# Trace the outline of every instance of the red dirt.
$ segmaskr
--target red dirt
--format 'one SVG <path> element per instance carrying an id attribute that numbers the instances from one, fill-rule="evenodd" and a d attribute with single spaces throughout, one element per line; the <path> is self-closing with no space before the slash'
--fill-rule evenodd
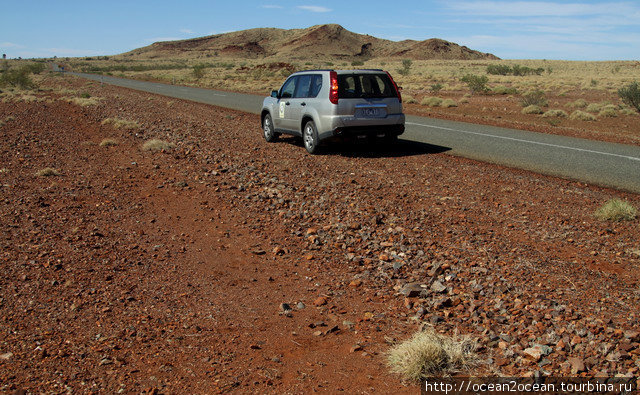
<path id="1" fill-rule="evenodd" d="M 593 219 L 593 210 L 612 197 L 625 198 L 639 208 L 639 196 L 445 155 L 421 144 L 401 144 L 393 149 L 333 146 L 320 156 L 309 156 L 294 138 L 267 145 L 259 133 L 257 116 L 65 77 L 48 80 L 44 85 L 70 87 L 103 98 L 98 106 L 82 107 L 58 100 L 53 103 L 0 103 L 2 171 L 0 175 L 2 197 L 0 307 L 0 391 L 213 393 L 227 392 L 305 393 L 316 391 L 359 393 L 417 392 L 386 370 L 384 354 L 390 341 L 408 338 L 422 323 L 432 323 L 442 334 L 465 333 L 477 339 L 483 364 L 476 371 L 514 375 L 571 373 L 570 357 L 582 359 L 587 374 L 639 374 L 640 342 L 637 331 L 640 317 L 638 221 L 610 224 Z M 446 292 L 426 291 L 419 297 L 405 299 L 399 292 L 405 284 L 417 282 L 430 289 L 436 281 L 446 286 Z M 176 148 L 167 152 L 144 152 L 139 147 L 153 137 L 176 143 Z M 142 126 L 136 130 L 117 130 L 101 121 L 110 117 L 134 120 Z M 538 362 L 526 356 L 525 350 L 536 344 L 548 345 L 551 351 Z M 33 174 L 46 166 L 60 170 L 60 176 L 38 177 Z M 104 138 L 116 138 L 118 146 L 98 146 Z M 290 304 L 292 311 L 283 314 L 281 303 Z"/>

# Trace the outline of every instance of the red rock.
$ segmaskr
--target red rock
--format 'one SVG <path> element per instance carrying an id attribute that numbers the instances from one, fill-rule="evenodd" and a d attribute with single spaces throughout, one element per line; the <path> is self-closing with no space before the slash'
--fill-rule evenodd
<path id="1" fill-rule="evenodd" d="M 322 306 L 327 304 L 327 300 L 326 298 L 321 296 L 321 297 L 316 298 L 313 303 L 316 306 Z"/>

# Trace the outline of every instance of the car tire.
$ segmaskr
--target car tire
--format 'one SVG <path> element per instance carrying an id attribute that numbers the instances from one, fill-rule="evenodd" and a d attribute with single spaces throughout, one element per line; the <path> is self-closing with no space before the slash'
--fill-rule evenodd
<path id="1" fill-rule="evenodd" d="M 269 142 L 274 142 L 278 139 L 279 135 L 279 133 L 275 132 L 272 120 L 270 114 L 266 114 L 264 118 L 262 123 L 263 125 L 263 135 L 266 141 Z"/>
<path id="2" fill-rule="evenodd" d="M 312 154 L 316 154 L 318 152 L 319 140 L 317 130 L 313 121 L 308 121 L 305 125 L 303 129 L 303 142 L 304 146 L 308 153 Z"/>

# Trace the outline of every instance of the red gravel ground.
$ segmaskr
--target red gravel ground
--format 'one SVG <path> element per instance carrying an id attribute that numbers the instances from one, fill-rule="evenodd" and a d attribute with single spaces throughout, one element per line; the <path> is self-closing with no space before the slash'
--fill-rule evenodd
<path id="1" fill-rule="evenodd" d="M 640 368 L 639 220 L 617 223 L 597 221 L 592 213 L 610 198 L 619 197 L 640 208 L 639 196 L 450 156 L 429 145 L 401 143 L 391 148 L 336 145 L 317 156 L 308 156 L 297 140 L 288 137 L 273 145 L 263 141 L 256 116 L 66 77 L 48 78 L 41 87 L 69 88 L 101 98 L 98 105 L 83 107 L 58 99 L 59 95 L 46 89 L 36 94 L 47 101 L 0 103 L 0 193 L 0 265 L 0 392 L 199 393 L 235 392 L 304 393 L 319 391 L 355 393 L 415 393 L 419 388 L 388 372 L 384 354 L 394 342 L 407 338 L 426 323 L 445 335 L 468 334 L 477 341 L 481 364 L 471 373 L 515 375 L 638 375 Z M 142 144 L 153 137 L 175 143 L 175 148 L 162 152 L 142 151 Z M 137 121 L 138 129 L 115 129 L 107 117 Z M 57 169 L 60 175 L 46 177 L 34 175 L 46 167 Z M 408 299 L 402 293 L 413 286 L 422 292 Z M 100 146 L 105 137 L 117 140 L 115 147 Z"/>

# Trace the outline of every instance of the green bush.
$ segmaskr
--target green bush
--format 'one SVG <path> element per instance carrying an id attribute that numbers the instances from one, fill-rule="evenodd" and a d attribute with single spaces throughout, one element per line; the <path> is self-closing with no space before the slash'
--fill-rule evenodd
<path id="1" fill-rule="evenodd" d="M 363 66 L 365 62 L 358 60 L 351 62 L 351 66 Z"/>
<path id="2" fill-rule="evenodd" d="M 206 64 L 200 63 L 202 64 L 197 64 L 193 66 L 192 71 L 193 75 L 197 80 L 201 79 L 204 75 L 205 73 L 205 69 L 207 66 Z"/>
<path id="3" fill-rule="evenodd" d="M 466 83 L 470 89 L 472 93 L 486 93 L 489 89 L 486 84 L 488 83 L 488 77 L 485 75 L 481 76 L 468 74 L 461 78 L 461 81 Z"/>
<path id="4" fill-rule="evenodd" d="M 18 69 L 11 69 L 4 72 L 2 74 L 0 77 L 0 86 L 5 86 L 9 85 L 23 89 L 31 89 L 35 87 L 35 83 L 33 81 L 30 76 L 31 72 L 29 66 L 24 66 Z"/>
<path id="5" fill-rule="evenodd" d="M 599 219 L 619 222 L 620 221 L 627 221 L 635 219 L 637 215 L 637 210 L 626 201 L 616 198 L 615 198 L 608 201 L 593 214 Z"/>
<path id="6" fill-rule="evenodd" d="M 404 76 L 406 76 L 410 74 L 412 64 L 412 60 L 410 59 L 404 59 L 402 62 L 403 67 L 400 69 L 398 69 L 398 73 Z"/>
<path id="7" fill-rule="evenodd" d="M 443 85 L 439 83 L 435 83 L 437 84 L 432 84 L 430 89 L 432 93 L 437 93 L 441 90 L 443 89 Z"/>
<path id="8" fill-rule="evenodd" d="M 500 85 L 491 89 L 494 94 L 503 95 L 513 95 L 518 93 L 517 89 L 512 87 L 508 87 Z"/>
<path id="9" fill-rule="evenodd" d="M 618 90 L 618 94 L 624 103 L 636 109 L 636 111 L 640 112 L 640 87 L 637 81 L 630 84 Z"/>
<path id="10" fill-rule="evenodd" d="M 539 90 L 527 92 L 523 95 L 521 102 L 523 107 L 527 107 L 533 105 L 539 106 L 540 107 L 544 107 L 548 106 L 548 102 L 543 91 Z"/>
<path id="11" fill-rule="evenodd" d="M 487 73 L 494 75 L 506 75 L 523 76 L 535 74 L 540 75 L 546 70 L 543 68 L 538 68 L 534 69 L 525 66 L 515 65 L 511 67 L 507 65 L 491 65 L 487 66 Z"/>
<path id="12" fill-rule="evenodd" d="M 511 73 L 512 71 L 511 67 L 507 65 L 491 65 L 487 66 L 487 74 L 496 75 L 501 75 L 505 76 Z"/>

